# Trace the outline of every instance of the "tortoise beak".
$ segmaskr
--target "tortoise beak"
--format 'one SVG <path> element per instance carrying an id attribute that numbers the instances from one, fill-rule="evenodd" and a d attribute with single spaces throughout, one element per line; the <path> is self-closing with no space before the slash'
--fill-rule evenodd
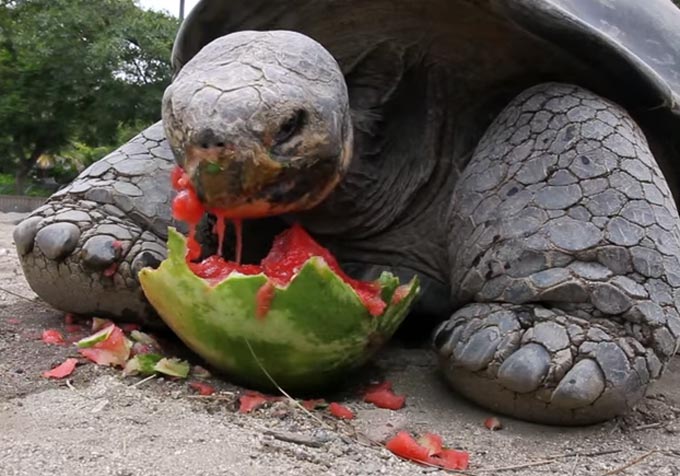
<path id="1" fill-rule="evenodd" d="M 188 145 L 185 150 L 185 169 L 190 178 L 198 196 L 208 209 L 217 209 L 227 212 L 234 217 L 246 218 L 269 215 L 269 199 L 261 192 L 274 182 L 281 173 L 282 166 L 270 158 L 264 150 L 251 148 L 236 150 L 235 146 L 207 147 Z"/>
<path id="2" fill-rule="evenodd" d="M 187 145 L 184 151 L 184 169 L 190 178 L 199 198 L 209 210 L 218 211 L 222 214 L 231 218 L 258 218 L 309 209 L 327 196 L 340 179 L 340 171 L 321 162 L 317 163 L 305 158 L 283 161 L 275 160 L 264 147 L 258 144 L 236 145 L 207 146 Z"/>

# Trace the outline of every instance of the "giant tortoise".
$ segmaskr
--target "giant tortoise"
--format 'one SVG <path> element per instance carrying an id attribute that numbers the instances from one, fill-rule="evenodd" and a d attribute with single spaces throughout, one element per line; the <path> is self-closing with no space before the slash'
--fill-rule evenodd
<path id="1" fill-rule="evenodd" d="M 154 323 L 157 319 L 140 291 L 136 272 L 164 259 L 171 195 L 169 175 L 176 162 L 188 171 L 201 199 L 209 206 L 228 207 L 247 220 L 244 234 L 251 259 L 256 259 L 270 236 L 288 222 L 299 221 L 337 255 L 350 274 L 367 280 L 387 268 L 406 279 L 417 272 L 423 284 L 421 297 L 409 320 L 422 328 L 438 321 L 432 340 L 443 373 L 456 391 L 483 406 L 524 419 L 555 424 L 587 424 L 627 412 L 663 372 L 680 340 L 680 223 L 673 193 L 680 193 L 680 13 L 669 0 L 571 0 L 201 0 L 181 27 L 173 52 L 175 76 L 163 99 L 163 120 L 90 167 L 17 227 L 14 236 L 26 278 L 39 297 L 62 311 Z M 208 215 L 200 230 L 205 254 L 216 251 Z"/>

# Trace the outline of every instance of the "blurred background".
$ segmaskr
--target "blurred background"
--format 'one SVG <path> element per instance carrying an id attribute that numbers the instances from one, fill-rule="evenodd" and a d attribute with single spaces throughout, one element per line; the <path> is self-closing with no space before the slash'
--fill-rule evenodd
<path id="1" fill-rule="evenodd" d="M 160 119 L 160 99 L 171 78 L 170 55 L 173 41 L 180 23 L 180 11 L 187 15 L 198 0 L 1 0 L 0 5 L 0 194 L 47 196 L 71 180 L 83 169 L 135 135 L 144 128 Z"/>

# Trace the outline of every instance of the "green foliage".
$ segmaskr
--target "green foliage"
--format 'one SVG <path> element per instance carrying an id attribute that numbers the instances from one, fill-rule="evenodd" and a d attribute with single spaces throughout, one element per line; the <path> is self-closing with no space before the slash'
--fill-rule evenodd
<path id="1" fill-rule="evenodd" d="M 14 187 L 14 178 L 12 175 L 8 174 L 0 174 L 0 194 L 3 194 L 8 193 L 7 191 Z"/>
<path id="2" fill-rule="evenodd" d="M 72 156 L 78 163 L 89 164 L 117 143 L 122 131 L 141 124 L 148 125 L 160 118 L 160 98 L 171 77 L 169 58 L 173 39 L 178 26 L 177 20 L 161 13 L 142 10 L 131 0 L 0 0 L 0 157 L 0 172 L 16 173 L 17 182 L 26 177 L 42 154 Z"/>
<path id="3" fill-rule="evenodd" d="M 23 193 L 25 195 L 46 197 L 55 192 L 54 187 L 50 187 L 42 184 L 37 181 L 27 186 Z M 0 174 L 0 195 L 7 194 L 13 194 L 15 191 L 15 177 L 11 174 Z"/>

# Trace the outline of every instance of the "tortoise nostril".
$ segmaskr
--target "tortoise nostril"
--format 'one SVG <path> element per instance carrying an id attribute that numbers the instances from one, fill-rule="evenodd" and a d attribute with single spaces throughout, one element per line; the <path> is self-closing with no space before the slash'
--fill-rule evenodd
<path id="1" fill-rule="evenodd" d="M 197 132 L 193 139 L 193 143 L 199 147 L 203 149 L 209 149 L 215 147 L 224 147 L 225 144 L 224 141 L 219 138 L 212 129 L 206 128 L 208 129 L 203 129 Z"/>

